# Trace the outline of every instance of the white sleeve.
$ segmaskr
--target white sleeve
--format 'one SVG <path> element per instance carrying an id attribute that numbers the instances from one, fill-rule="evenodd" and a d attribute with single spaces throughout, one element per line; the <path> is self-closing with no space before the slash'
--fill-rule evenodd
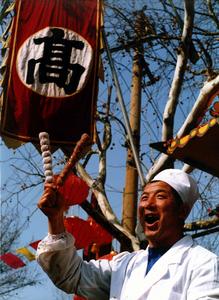
<path id="1" fill-rule="evenodd" d="M 216 257 L 210 257 L 204 260 L 195 267 L 194 268 L 191 277 L 191 283 L 189 288 L 187 292 L 187 299 L 190 300 L 214 300 L 219 299 L 219 258 L 215 256 Z"/>
<path id="2" fill-rule="evenodd" d="M 73 293 L 92 299 L 109 299 L 111 275 L 112 268 L 111 267 L 111 263 L 107 260 L 92 260 L 88 262 L 82 260 L 82 258 L 78 256 L 77 252 L 74 246 L 74 237 L 68 232 L 58 235 L 50 235 L 50 234 L 39 243 L 36 257 L 38 262 L 43 269 L 45 271 L 56 286 L 68 293 Z"/>
<path id="3" fill-rule="evenodd" d="M 52 234 L 48 233 L 48 235 L 38 244 L 37 251 L 37 257 L 42 253 L 46 252 L 62 250 L 62 249 L 70 247 L 74 244 L 74 239 L 72 235 L 66 232 L 62 232 L 64 233 L 56 234 Z"/>

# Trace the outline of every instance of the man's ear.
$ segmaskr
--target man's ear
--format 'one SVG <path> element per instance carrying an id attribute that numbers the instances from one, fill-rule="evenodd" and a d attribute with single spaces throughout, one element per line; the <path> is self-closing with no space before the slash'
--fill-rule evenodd
<path id="1" fill-rule="evenodd" d="M 188 216 L 190 212 L 190 209 L 188 205 L 184 204 L 182 204 L 179 209 L 179 217 L 185 221 L 185 220 Z"/>

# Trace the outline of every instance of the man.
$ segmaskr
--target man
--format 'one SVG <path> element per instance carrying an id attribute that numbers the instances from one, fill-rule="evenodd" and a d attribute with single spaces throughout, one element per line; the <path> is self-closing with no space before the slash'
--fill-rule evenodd
<path id="1" fill-rule="evenodd" d="M 95 299 L 146 300 L 155 300 L 159 299 L 166 300 L 201 300 L 219 299 L 219 264 L 218 257 L 209 251 L 195 244 L 190 236 L 184 236 L 183 229 L 184 222 L 198 197 L 198 191 L 197 184 L 191 176 L 180 170 L 172 169 L 167 169 L 156 175 L 152 181 L 145 186 L 139 205 L 139 219 L 149 244 L 146 250 L 140 250 L 132 253 L 124 252 L 115 256 L 112 261 L 102 260 L 85 262 L 78 256 L 73 245 L 74 239 L 70 234 L 65 232 L 63 221 L 63 201 L 51 186 L 47 186 L 37 206 L 48 216 L 49 234 L 39 245 L 36 258 L 44 270 L 59 288 L 69 293 L 75 293 L 90 299 Z"/>

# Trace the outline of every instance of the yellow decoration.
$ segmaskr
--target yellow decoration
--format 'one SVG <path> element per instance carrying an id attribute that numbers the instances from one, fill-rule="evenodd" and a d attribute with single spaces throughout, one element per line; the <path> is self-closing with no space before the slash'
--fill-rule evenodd
<path id="1" fill-rule="evenodd" d="M 209 123 L 210 127 L 212 127 L 217 123 L 219 123 L 219 119 L 214 118 L 210 120 Z"/>
<path id="2" fill-rule="evenodd" d="M 16 252 L 23 255 L 30 261 L 31 261 L 35 260 L 35 256 L 28 248 L 24 247 L 17 249 Z"/>
<path id="3" fill-rule="evenodd" d="M 195 137 L 197 134 L 197 128 L 196 128 L 192 130 L 191 129 L 190 136 L 191 138 Z"/>
<path id="4" fill-rule="evenodd" d="M 173 153 L 173 152 L 177 146 L 177 140 L 172 140 L 170 145 L 167 150 L 168 155 L 169 154 Z"/>
<path id="5" fill-rule="evenodd" d="M 191 136 L 187 135 L 183 137 L 179 140 L 179 147 L 183 147 L 187 144 L 190 139 L 190 137 Z"/>
<path id="6" fill-rule="evenodd" d="M 194 138 L 195 136 L 200 137 L 201 137 L 208 131 L 211 126 L 212 128 L 215 124 L 219 124 L 219 118 L 212 118 L 209 122 L 205 124 L 198 128 L 194 128 L 189 134 L 179 139 L 177 138 L 172 140 L 170 145 L 167 150 L 168 155 L 169 154 L 172 154 L 175 150 L 177 147 L 182 148 L 188 143 L 190 139 Z"/>
<path id="7" fill-rule="evenodd" d="M 198 129 L 198 134 L 197 134 L 199 137 L 204 135 L 207 131 L 209 128 L 209 124 L 208 123 L 202 126 Z"/>

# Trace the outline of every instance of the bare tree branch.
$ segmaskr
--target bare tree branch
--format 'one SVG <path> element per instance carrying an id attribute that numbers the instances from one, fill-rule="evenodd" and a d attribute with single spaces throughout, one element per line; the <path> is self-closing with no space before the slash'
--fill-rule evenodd
<path id="1" fill-rule="evenodd" d="M 105 217 L 109 222 L 123 233 L 131 240 L 132 244 L 133 250 L 135 250 L 139 249 L 139 242 L 137 238 L 129 233 L 128 231 L 123 228 L 113 211 L 110 205 L 108 200 L 103 186 L 101 182 L 100 181 L 96 182 L 90 177 L 86 171 L 85 171 L 80 163 L 78 163 L 77 166 L 77 170 L 82 179 L 85 181 L 92 190 L 98 202 L 100 208 L 102 212 Z"/>

